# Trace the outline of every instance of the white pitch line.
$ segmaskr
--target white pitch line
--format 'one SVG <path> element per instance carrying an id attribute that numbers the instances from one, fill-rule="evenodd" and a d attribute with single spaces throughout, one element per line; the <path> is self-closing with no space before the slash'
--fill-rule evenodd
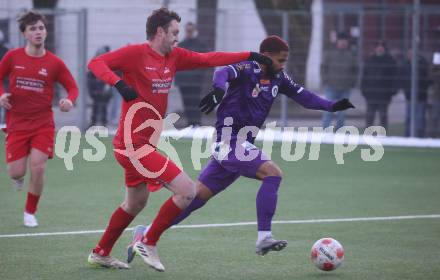
<path id="1" fill-rule="evenodd" d="M 433 214 L 431 215 L 418 215 L 396 216 L 374 217 L 343 218 L 325 219 L 292 220 L 280 221 L 273 221 L 273 224 L 296 224 L 319 223 L 326 223 L 349 222 L 372 221 L 381 221 L 400 220 L 423 219 L 440 219 L 440 214 Z M 0 235 L 0 238 L 31 237 L 44 236 L 78 235 L 85 234 L 103 233 L 105 230 L 87 230 L 85 231 L 55 232 L 41 233 L 10 234 L 4 235 Z M 256 222 L 240 222 L 238 223 L 232 223 L 210 224 L 186 225 L 180 225 L 174 226 L 171 228 L 203 228 L 226 227 L 242 226 L 251 225 L 256 225 Z M 134 228 L 128 228 L 124 231 L 132 231 Z"/>

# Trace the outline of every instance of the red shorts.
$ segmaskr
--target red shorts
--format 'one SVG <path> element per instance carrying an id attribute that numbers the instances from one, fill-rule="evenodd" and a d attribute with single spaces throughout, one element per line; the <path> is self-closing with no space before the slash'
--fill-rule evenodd
<path id="1" fill-rule="evenodd" d="M 15 161 L 24 157 L 30 154 L 31 148 L 35 148 L 46 154 L 51 158 L 53 158 L 54 136 L 54 127 L 47 128 L 41 128 L 34 131 L 22 131 L 8 132 L 6 135 L 6 162 L 9 163 Z"/>
<path id="2" fill-rule="evenodd" d="M 117 161 L 124 168 L 125 174 L 125 183 L 127 187 L 131 187 L 139 185 L 141 183 L 146 183 L 149 191 L 153 192 L 158 190 L 165 184 L 169 183 L 181 173 L 182 171 L 175 163 L 155 150 L 144 157 L 136 161 L 136 168 L 128 157 L 115 151 L 114 154 Z M 152 173 L 158 173 L 156 174 L 150 174 Z"/>

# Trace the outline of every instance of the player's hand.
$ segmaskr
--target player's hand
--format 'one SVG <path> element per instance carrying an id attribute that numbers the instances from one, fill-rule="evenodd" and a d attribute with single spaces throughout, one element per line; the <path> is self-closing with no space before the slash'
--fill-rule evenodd
<path id="1" fill-rule="evenodd" d="M 212 111 L 213 111 L 215 107 L 219 104 L 223 98 L 226 92 L 222 89 L 214 86 L 213 90 L 200 101 L 199 106 L 200 110 L 206 114 L 208 114 Z"/>
<path id="2" fill-rule="evenodd" d="M 332 105 L 332 112 L 334 112 L 346 110 L 350 108 L 355 108 L 355 107 L 348 99 L 344 98 L 336 102 Z"/>
<path id="3" fill-rule="evenodd" d="M 59 105 L 60 111 L 64 112 L 68 112 L 72 109 L 73 105 L 72 101 L 66 98 L 60 100 Z"/>
<path id="4" fill-rule="evenodd" d="M 250 52 L 250 56 L 249 56 L 248 60 L 253 60 L 261 64 L 268 66 L 272 66 L 273 62 L 271 58 L 265 55 L 255 52 Z"/>
<path id="5" fill-rule="evenodd" d="M 136 99 L 138 95 L 135 90 L 126 84 L 123 80 L 119 80 L 115 85 L 115 87 L 126 102 L 132 101 L 132 100 Z"/>
<path id="6" fill-rule="evenodd" d="M 11 106 L 9 98 L 11 95 L 10 93 L 5 93 L 0 96 L 0 107 L 2 107 L 8 110 L 12 108 L 12 104 Z"/>

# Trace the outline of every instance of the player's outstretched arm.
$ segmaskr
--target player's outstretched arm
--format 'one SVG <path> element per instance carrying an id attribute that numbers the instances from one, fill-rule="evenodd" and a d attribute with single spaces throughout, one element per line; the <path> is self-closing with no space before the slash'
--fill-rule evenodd
<path id="1" fill-rule="evenodd" d="M 309 109 L 320 110 L 326 111 L 333 112 L 354 108 L 354 105 L 349 102 L 348 99 L 345 99 L 335 102 L 322 98 L 315 94 L 307 90 L 303 87 L 292 80 L 286 73 L 282 73 L 283 82 L 281 86 L 280 91 L 286 95 L 294 100 L 305 108 Z"/>
<path id="2" fill-rule="evenodd" d="M 221 66 L 232 64 L 247 60 L 253 60 L 259 63 L 267 65 L 271 65 L 272 61 L 268 56 L 254 52 L 215 52 L 201 53 L 195 52 L 180 48 L 174 48 L 180 58 L 176 62 L 176 70 L 178 71 L 189 70 L 199 68 L 203 68 Z"/>

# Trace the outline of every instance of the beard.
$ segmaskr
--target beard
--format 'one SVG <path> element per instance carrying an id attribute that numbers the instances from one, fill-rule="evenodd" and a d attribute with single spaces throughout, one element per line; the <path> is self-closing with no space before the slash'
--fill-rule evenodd
<path id="1" fill-rule="evenodd" d="M 281 71 L 277 71 L 273 68 L 272 64 L 271 66 L 267 66 L 266 73 L 269 78 L 272 79 L 276 78 L 276 75 Z"/>

